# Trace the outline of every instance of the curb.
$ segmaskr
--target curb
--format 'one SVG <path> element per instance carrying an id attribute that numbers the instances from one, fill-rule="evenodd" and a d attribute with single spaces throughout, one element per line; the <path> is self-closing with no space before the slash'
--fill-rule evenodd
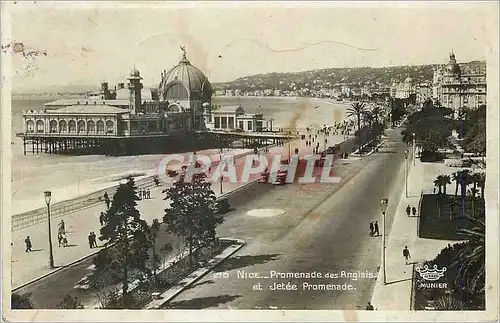
<path id="1" fill-rule="evenodd" d="M 363 157 L 365 157 L 369 156 L 374 153 L 376 149 L 380 148 L 386 141 L 387 140 L 382 140 L 380 143 L 369 152 L 366 154 L 365 155 L 359 154 L 359 150 L 361 149 L 356 150 L 352 155 Z"/>
<path id="2" fill-rule="evenodd" d="M 209 265 L 205 267 L 200 268 L 196 271 L 187 277 L 189 281 L 183 284 L 182 282 L 187 279 L 182 280 L 175 286 L 171 288 L 162 294 L 158 300 L 154 300 L 145 306 L 144 309 L 160 309 L 164 305 L 176 297 L 197 281 L 199 280 L 225 260 L 230 257 L 238 251 L 245 246 L 245 242 L 240 239 L 220 238 L 220 240 L 233 241 L 235 242 L 209 261 Z M 227 255 L 220 259 L 216 260 L 219 256 L 225 252 L 231 248 L 232 248 Z M 189 279 L 189 277 L 194 275 L 196 276 Z"/>
<path id="3" fill-rule="evenodd" d="M 12 288 L 11 293 L 13 293 L 20 289 L 21 289 L 28 286 L 41 280 L 57 273 L 62 270 L 77 264 L 78 263 L 83 261 L 95 255 L 99 252 L 105 248 L 98 248 L 100 249 L 85 256 L 81 257 L 76 260 L 65 265 L 63 265 L 49 272 L 27 282 L 15 288 Z"/>

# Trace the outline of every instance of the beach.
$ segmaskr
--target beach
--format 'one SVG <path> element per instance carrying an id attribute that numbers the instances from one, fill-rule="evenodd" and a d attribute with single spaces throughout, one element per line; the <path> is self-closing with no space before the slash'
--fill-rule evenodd
<path id="1" fill-rule="evenodd" d="M 46 98 L 34 98 L 30 99 L 12 99 L 12 195 L 11 214 L 17 214 L 45 206 L 43 192 L 47 190 L 52 191 L 52 204 L 73 198 L 115 185 L 121 180 L 131 175 L 137 178 L 154 175 L 160 162 L 168 152 L 164 154 L 113 157 L 100 155 L 72 156 L 49 154 L 31 154 L 23 155 L 23 147 L 21 138 L 15 137 L 15 133 L 23 131 L 21 111 L 43 108 L 43 104 L 54 100 Z M 289 128 L 303 129 L 307 127 L 316 128 L 342 121 L 347 104 L 324 99 L 306 98 L 268 97 L 264 98 L 252 97 L 212 97 L 212 104 L 224 106 L 233 105 L 241 105 L 246 113 L 262 113 L 265 118 L 273 118 L 273 129 Z"/>

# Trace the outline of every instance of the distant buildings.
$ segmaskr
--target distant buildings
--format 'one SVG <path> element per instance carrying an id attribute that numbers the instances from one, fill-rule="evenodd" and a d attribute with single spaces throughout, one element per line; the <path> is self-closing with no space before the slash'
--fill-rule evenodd
<path id="1" fill-rule="evenodd" d="M 399 83 L 393 82 L 393 83 L 390 89 L 390 96 L 394 98 L 401 99 L 406 99 L 417 92 L 417 88 L 413 82 L 413 81 L 412 77 L 408 76 L 404 82 Z"/>
<path id="2" fill-rule="evenodd" d="M 461 69 L 456 60 L 454 53 L 451 53 L 449 61 L 447 65 L 436 68 L 434 72 L 432 87 L 432 97 L 435 101 L 439 101 L 443 106 L 454 110 L 457 116 L 459 109 L 464 108 L 476 109 L 486 104 L 486 95 L 487 91 L 486 80 L 486 75 L 485 71 L 476 71 L 473 73 L 462 73 Z"/>

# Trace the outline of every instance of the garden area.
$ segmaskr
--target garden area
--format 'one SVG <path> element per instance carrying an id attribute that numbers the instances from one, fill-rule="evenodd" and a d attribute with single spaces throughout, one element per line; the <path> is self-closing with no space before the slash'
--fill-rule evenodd
<path id="1" fill-rule="evenodd" d="M 485 213 L 484 187 L 485 187 L 485 173 L 480 172 L 474 173 L 468 170 L 462 170 L 456 172 L 451 175 L 439 175 L 434 181 L 434 194 L 424 194 L 421 199 L 418 235 L 422 238 L 452 240 L 460 240 L 465 239 L 456 232 L 460 229 L 470 229 L 470 222 L 465 218 L 466 214 L 475 218 Z M 455 183 L 455 194 L 447 194 L 447 187 L 453 180 Z"/>

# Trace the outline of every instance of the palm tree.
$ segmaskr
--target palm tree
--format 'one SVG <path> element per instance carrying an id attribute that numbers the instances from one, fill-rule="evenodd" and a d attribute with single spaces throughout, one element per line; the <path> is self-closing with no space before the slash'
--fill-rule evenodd
<path id="1" fill-rule="evenodd" d="M 443 175 L 439 175 L 434 181 L 434 186 L 438 188 L 438 194 L 440 195 L 442 194 L 441 187 L 442 189 L 442 185 L 441 176 Z"/>
<path id="2" fill-rule="evenodd" d="M 455 298 L 452 294 L 445 294 L 445 295 L 438 297 L 435 301 L 434 306 L 435 304 L 435 309 L 439 311 L 450 310 L 464 310 L 466 309 L 464 303 L 459 300 Z"/>
<path id="3" fill-rule="evenodd" d="M 476 292 L 480 291 L 484 288 L 485 270 L 485 222 L 484 217 L 477 219 L 467 215 L 464 217 L 473 225 L 472 229 L 458 229 L 457 233 L 468 238 L 468 242 L 464 246 L 458 254 L 457 260 L 451 266 L 459 266 L 459 270 L 457 278 L 459 278 L 469 290 L 471 292 Z"/>
<path id="4" fill-rule="evenodd" d="M 363 115 L 367 108 L 366 107 L 364 103 L 356 102 L 354 102 L 346 111 L 346 116 L 350 118 L 355 117 L 357 122 L 358 128 L 358 139 L 359 145 L 361 148 L 362 143 L 361 142 L 361 120 Z"/>
<path id="5" fill-rule="evenodd" d="M 443 194 L 446 195 L 446 191 L 447 191 L 446 189 L 448 184 L 451 184 L 451 179 L 450 175 L 443 175 L 442 178 Z"/>
<path id="6" fill-rule="evenodd" d="M 452 174 L 452 180 L 455 181 L 456 185 L 455 192 L 455 196 L 459 195 L 458 194 L 458 190 L 460 183 L 461 179 L 460 181 L 460 173 L 458 172 L 456 172 Z"/>

